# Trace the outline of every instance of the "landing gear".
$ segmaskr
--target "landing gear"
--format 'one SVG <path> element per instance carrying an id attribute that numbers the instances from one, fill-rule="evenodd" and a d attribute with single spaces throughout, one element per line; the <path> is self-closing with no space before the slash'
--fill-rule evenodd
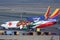
<path id="1" fill-rule="evenodd" d="M 36 32 L 40 32 L 42 30 L 40 28 L 36 28 Z"/>

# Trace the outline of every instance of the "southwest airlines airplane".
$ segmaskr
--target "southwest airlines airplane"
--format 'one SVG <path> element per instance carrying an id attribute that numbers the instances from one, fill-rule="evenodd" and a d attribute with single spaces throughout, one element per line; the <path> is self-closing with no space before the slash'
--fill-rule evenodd
<path id="1" fill-rule="evenodd" d="M 31 27 L 31 28 L 42 28 L 51 26 L 57 23 L 57 20 L 58 14 L 60 10 L 59 8 L 56 8 L 54 12 L 49 16 L 50 8 L 50 6 L 48 6 L 48 8 L 45 14 L 46 15 L 35 17 L 37 16 L 33 17 L 28 17 L 27 20 L 29 21 L 20 20 L 22 21 L 9 21 L 4 23 L 6 24 L 1 24 L 1 26 L 7 29 L 10 28 L 18 28 L 23 29 L 24 27 L 27 28 L 27 26 L 29 27 L 30 27 L 30 26 L 28 26 L 29 25 L 31 25 Z"/>

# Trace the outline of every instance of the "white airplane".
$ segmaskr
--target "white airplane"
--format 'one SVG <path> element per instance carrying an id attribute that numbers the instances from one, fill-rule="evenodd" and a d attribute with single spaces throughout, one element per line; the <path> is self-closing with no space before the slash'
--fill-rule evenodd
<path id="1" fill-rule="evenodd" d="M 32 20 L 33 18 L 33 22 L 29 22 L 29 23 L 25 21 L 9 21 L 4 23 L 6 24 L 1 24 L 1 26 L 7 29 L 10 28 L 18 28 L 23 29 L 23 24 L 25 28 L 27 24 L 28 25 L 32 25 L 33 27 L 31 28 L 42 28 L 50 26 L 55 24 L 57 21 L 56 19 L 58 14 L 60 10 L 59 8 L 55 8 L 57 9 L 50 15 L 52 16 L 48 16 L 48 15 L 50 11 L 50 5 L 47 10 L 47 11 L 44 16 L 44 20 L 40 20 L 43 18 L 39 17 L 31 17 Z M 42 17 L 43 17 L 43 16 L 42 15 Z"/>

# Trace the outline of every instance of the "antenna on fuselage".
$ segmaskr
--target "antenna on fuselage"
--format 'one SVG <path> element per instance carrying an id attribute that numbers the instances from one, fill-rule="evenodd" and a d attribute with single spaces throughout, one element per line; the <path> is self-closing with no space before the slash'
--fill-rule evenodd
<path id="1" fill-rule="evenodd" d="M 22 21 L 22 13 L 20 13 L 20 21 Z"/>

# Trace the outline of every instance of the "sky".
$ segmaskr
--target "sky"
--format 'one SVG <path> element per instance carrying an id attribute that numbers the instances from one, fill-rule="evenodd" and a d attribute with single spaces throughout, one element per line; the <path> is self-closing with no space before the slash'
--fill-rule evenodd
<path id="1" fill-rule="evenodd" d="M 30 12 L 30 11 L 33 11 L 34 12 L 35 11 L 36 12 L 37 11 L 38 12 L 39 11 L 40 12 L 40 10 L 42 10 L 43 11 L 44 10 L 45 11 L 46 9 L 43 8 L 41 9 L 40 7 L 45 7 L 46 6 L 46 8 L 50 5 L 51 7 L 60 7 L 60 0 L 0 0 L 0 9 L 7 9 L 7 8 L 13 10 L 13 11 L 19 11 L 20 12 L 22 9 L 23 11 L 29 11 Z M 20 4 L 20 5 L 16 6 L 17 4 Z M 25 5 L 25 4 L 28 4 L 28 5 Z M 30 5 L 30 4 L 32 4 Z M 22 4 L 22 5 L 21 5 Z M 24 4 L 24 5 L 23 4 Z M 33 4 L 33 5 L 32 5 Z"/>
<path id="2" fill-rule="evenodd" d="M 14 4 L 25 3 L 60 3 L 60 0 L 0 0 L 0 4 L 8 4 L 6 3 L 10 4 Z"/>

